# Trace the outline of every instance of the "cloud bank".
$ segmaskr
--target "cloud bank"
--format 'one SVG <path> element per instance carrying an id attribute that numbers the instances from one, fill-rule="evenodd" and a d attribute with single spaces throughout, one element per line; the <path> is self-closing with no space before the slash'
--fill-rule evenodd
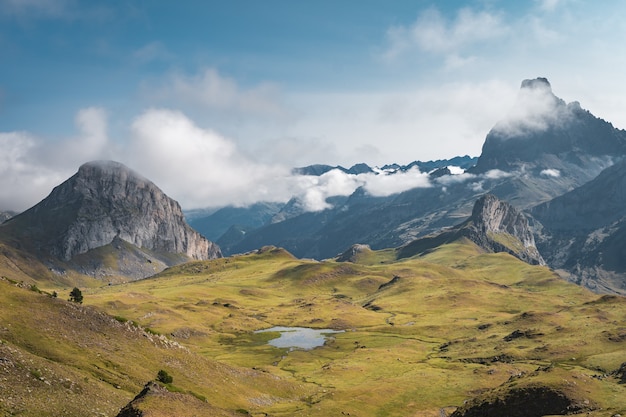
<path id="1" fill-rule="evenodd" d="M 53 143 L 25 132 L 0 133 L 0 145 L 5 151 L 0 156 L 0 210 L 24 210 L 41 200 L 56 186 L 73 174 L 81 164 L 91 160 L 112 159 L 123 163 L 151 180 L 187 209 L 233 205 L 243 206 L 260 201 L 272 201 L 285 202 L 295 196 L 306 211 L 320 211 L 331 207 L 327 199 L 334 196 L 348 196 L 360 187 L 373 196 L 386 196 L 412 188 L 431 186 L 427 175 L 415 169 L 391 176 L 386 173 L 348 174 L 338 170 L 332 170 L 320 176 L 292 175 L 292 167 L 276 164 L 263 164 L 250 159 L 237 146 L 235 142 L 211 130 L 200 128 L 182 112 L 166 109 L 149 109 L 133 119 L 128 129 L 129 134 L 123 142 L 116 142 L 109 137 L 106 111 L 99 108 L 88 108 L 79 111 L 75 119 L 76 135 Z"/>

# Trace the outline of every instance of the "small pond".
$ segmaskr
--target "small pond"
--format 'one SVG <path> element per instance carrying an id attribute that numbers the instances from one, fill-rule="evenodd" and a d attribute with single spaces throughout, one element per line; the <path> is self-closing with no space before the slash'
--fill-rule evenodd
<path id="1" fill-rule="evenodd" d="M 280 336 L 269 341 L 268 344 L 280 348 L 296 348 L 308 350 L 318 347 L 323 346 L 326 340 L 326 334 L 343 333 L 343 330 L 321 329 L 316 329 L 300 327 L 289 327 L 277 326 L 272 328 L 255 331 L 255 333 L 274 332 L 279 332 Z"/>

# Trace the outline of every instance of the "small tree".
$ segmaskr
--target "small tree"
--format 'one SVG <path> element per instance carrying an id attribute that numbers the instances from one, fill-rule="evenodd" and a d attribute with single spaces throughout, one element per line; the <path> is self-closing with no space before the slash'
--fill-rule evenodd
<path id="1" fill-rule="evenodd" d="M 157 380 L 165 384 L 171 384 L 173 381 L 173 377 L 170 375 L 164 370 L 159 370 L 158 374 L 157 375 Z"/>
<path id="2" fill-rule="evenodd" d="M 81 292 L 79 288 L 75 287 L 74 287 L 72 291 L 70 292 L 70 296 L 69 301 L 77 302 L 82 304 L 83 298 L 82 292 Z"/>

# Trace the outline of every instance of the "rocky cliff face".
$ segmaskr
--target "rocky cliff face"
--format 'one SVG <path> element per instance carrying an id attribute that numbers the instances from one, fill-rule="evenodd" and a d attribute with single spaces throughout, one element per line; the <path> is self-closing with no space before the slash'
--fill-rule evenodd
<path id="1" fill-rule="evenodd" d="M 526 217 L 509 203 L 500 200 L 495 196 L 488 194 L 481 197 L 475 202 L 472 214 L 465 222 L 443 232 L 418 239 L 398 249 L 398 257 L 402 258 L 424 253 L 443 244 L 450 243 L 461 238 L 467 238 L 486 251 L 491 253 L 506 252 L 530 264 L 539 265 L 545 265 L 545 262 L 536 247 L 534 238 Z"/>
<path id="2" fill-rule="evenodd" d="M 139 248 L 159 254 L 181 254 L 191 259 L 204 260 L 222 256 L 219 247 L 202 236 L 186 224 L 179 204 L 167 196 L 154 184 L 120 163 L 109 161 L 99 161 L 83 164 L 76 174 L 54 189 L 49 196 L 32 208 L 8 221 L 1 227 L 20 245 L 41 254 L 48 255 L 64 261 L 69 261 L 91 250 L 108 245 L 115 241 L 125 241 Z"/>
<path id="3" fill-rule="evenodd" d="M 509 203 L 502 201 L 493 195 L 488 194 L 480 198 L 475 204 L 471 217 L 465 230 L 468 237 L 477 244 L 487 250 L 494 252 L 508 252 L 528 263 L 544 265 L 545 262 L 536 248 L 534 237 L 526 217 Z"/>

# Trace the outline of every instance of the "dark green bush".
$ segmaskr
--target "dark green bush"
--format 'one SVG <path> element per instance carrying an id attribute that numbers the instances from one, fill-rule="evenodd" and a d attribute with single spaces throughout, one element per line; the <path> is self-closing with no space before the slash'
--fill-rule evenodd
<path id="1" fill-rule="evenodd" d="M 159 370 L 159 371 L 157 375 L 157 379 L 158 381 L 163 383 L 164 384 L 171 384 L 173 381 L 173 377 L 170 375 L 164 370 Z"/>

